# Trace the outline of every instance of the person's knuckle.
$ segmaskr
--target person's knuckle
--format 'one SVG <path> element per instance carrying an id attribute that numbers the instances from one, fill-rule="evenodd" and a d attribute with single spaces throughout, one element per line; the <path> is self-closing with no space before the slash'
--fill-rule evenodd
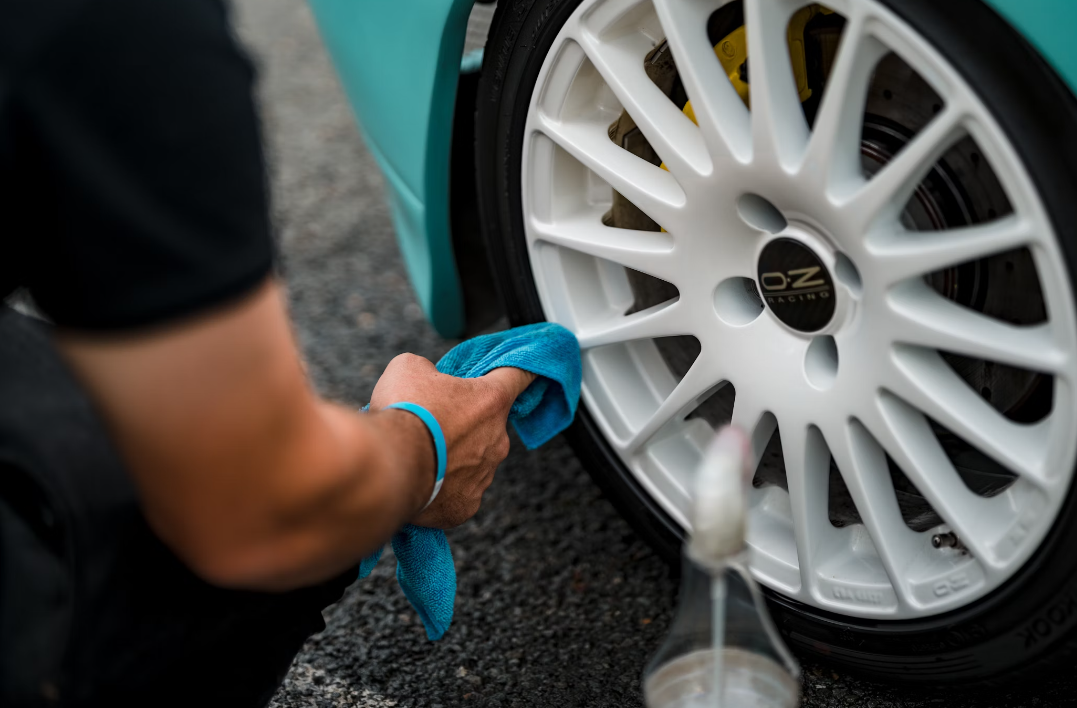
<path id="1" fill-rule="evenodd" d="M 421 356 L 410 352 L 406 352 L 397 356 L 394 360 L 398 360 L 404 366 L 409 369 L 417 369 L 422 367 L 425 363 L 429 363 L 428 360 Z"/>
<path id="2" fill-rule="evenodd" d="M 387 372 L 391 372 L 397 370 L 406 369 L 408 365 L 408 354 L 398 354 L 391 359 L 385 370 Z"/>

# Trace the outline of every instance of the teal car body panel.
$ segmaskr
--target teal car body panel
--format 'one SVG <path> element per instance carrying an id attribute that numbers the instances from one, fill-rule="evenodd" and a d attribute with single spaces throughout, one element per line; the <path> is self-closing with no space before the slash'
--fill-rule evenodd
<path id="1" fill-rule="evenodd" d="M 449 217 L 449 166 L 453 114 L 467 21 L 474 0 L 310 0 L 316 20 L 367 143 L 384 174 L 397 237 L 411 282 L 428 318 L 442 337 L 458 337 L 464 330 L 465 318 L 462 293 L 452 248 Z"/>
<path id="2" fill-rule="evenodd" d="M 449 215 L 449 177 L 453 114 L 468 16 L 475 0 L 310 0 L 320 29 L 368 145 L 385 174 L 396 233 L 413 287 L 429 320 L 442 337 L 459 337 L 465 328 L 465 316 L 461 286 L 453 252 Z M 1028 39 L 1077 94 L 1077 45 L 1072 38 L 1077 25 L 1076 0 L 984 0 Z"/>
<path id="3" fill-rule="evenodd" d="M 983 0 L 1000 14 L 1032 44 L 1068 85 L 1071 91 L 1077 92 L 1077 46 L 1073 35 L 1077 32 L 1077 3 L 1072 0 Z"/>

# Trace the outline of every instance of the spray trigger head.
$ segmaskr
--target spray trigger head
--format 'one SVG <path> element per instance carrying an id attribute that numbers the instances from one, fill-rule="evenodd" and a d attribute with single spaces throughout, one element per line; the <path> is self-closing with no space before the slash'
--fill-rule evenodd
<path id="1" fill-rule="evenodd" d="M 747 513 L 747 493 L 753 472 L 750 465 L 752 456 L 750 441 L 743 431 L 733 425 L 722 428 L 707 448 L 697 474 L 692 516 L 692 529 L 688 545 L 688 555 L 703 567 L 715 569 L 721 566 L 728 559 L 744 549 Z"/>

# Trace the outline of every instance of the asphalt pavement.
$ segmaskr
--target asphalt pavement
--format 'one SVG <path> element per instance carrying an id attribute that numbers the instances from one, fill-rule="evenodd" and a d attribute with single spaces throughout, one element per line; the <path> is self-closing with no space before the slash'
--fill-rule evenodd
<path id="1" fill-rule="evenodd" d="M 677 587 L 668 570 L 602 497 L 562 440 L 530 453 L 516 441 L 476 519 L 449 533 L 460 581 L 454 624 L 442 642 L 431 643 L 396 584 L 391 553 L 369 579 L 354 584 L 339 603 L 326 611 L 327 630 L 309 640 L 272 704 L 273 708 L 425 706 L 584 706 L 639 707 L 641 670 L 669 627 Z M 454 344 L 439 337 L 426 322 L 407 281 L 392 231 L 380 173 L 363 145 L 306 5 L 295 0 L 235 0 L 240 37 L 248 44 L 260 68 L 260 97 L 274 193 L 274 214 L 296 328 L 316 384 L 325 395 L 359 406 L 367 401 L 380 372 L 396 354 L 409 351 L 435 360 Z M 1069 692 L 1059 686 L 979 699 L 950 694 L 908 696 L 899 688 L 873 686 L 812 663 L 804 665 L 803 705 L 809 708 L 843 706 L 968 708 L 1066 706 Z"/>

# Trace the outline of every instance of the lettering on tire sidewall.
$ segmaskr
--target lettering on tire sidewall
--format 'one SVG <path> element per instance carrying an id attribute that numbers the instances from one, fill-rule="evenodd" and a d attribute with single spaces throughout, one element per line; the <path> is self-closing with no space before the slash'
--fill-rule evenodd
<path id="1" fill-rule="evenodd" d="M 1023 650 L 1033 649 L 1042 644 L 1048 644 L 1066 634 L 1072 627 L 1077 616 L 1077 587 L 1071 586 L 1062 597 L 1049 604 L 1037 614 L 1025 622 L 1015 633 Z"/>

